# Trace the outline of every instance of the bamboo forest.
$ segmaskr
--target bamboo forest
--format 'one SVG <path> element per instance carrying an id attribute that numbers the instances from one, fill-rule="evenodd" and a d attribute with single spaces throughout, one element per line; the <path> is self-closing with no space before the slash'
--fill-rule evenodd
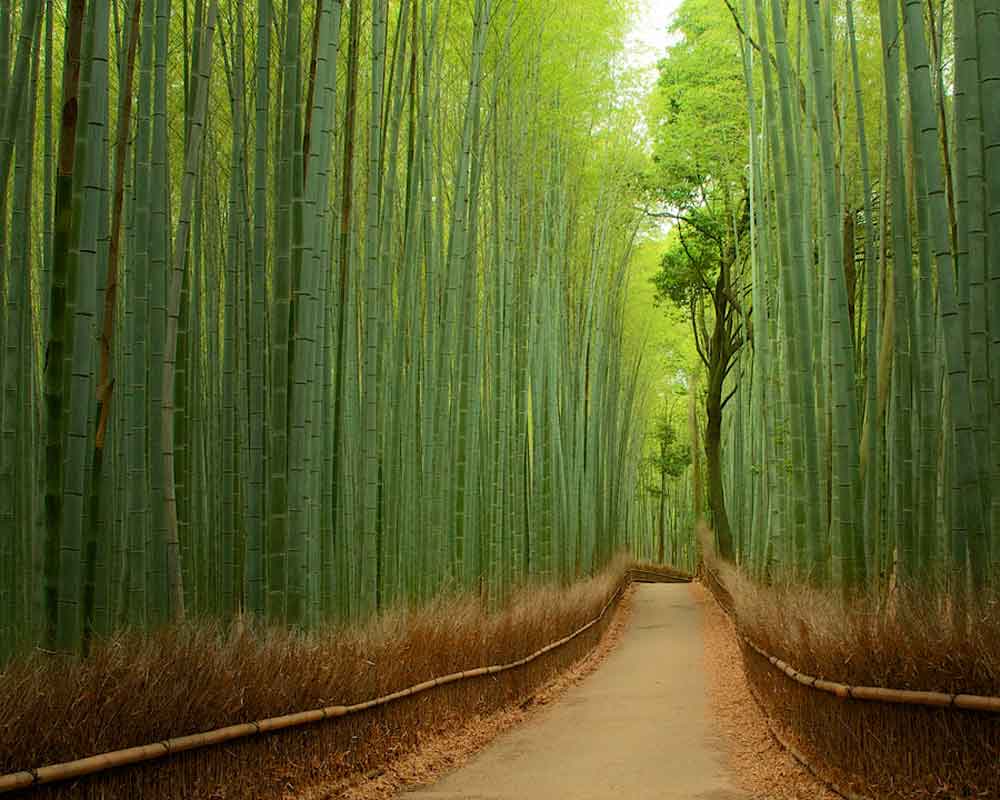
<path id="1" fill-rule="evenodd" d="M 1000 797 L 1000 97 L 1000 0 L 0 0 L 0 712 L 0 794 L 49 798 L 564 797 L 903 798 Z"/>

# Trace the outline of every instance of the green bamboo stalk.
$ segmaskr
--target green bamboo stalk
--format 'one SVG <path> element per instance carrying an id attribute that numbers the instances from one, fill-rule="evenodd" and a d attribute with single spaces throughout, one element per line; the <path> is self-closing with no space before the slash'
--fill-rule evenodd
<path id="1" fill-rule="evenodd" d="M 96 429 L 91 481 L 90 531 L 95 552 L 87 554 L 88 568 L 96 571 L 98 555 L 96 548 L 100 547 L 105 554 L 110 551 L 108 523 L 109 509 L 102 508 L 103 467 L 107 432 L 110 422 L 111 402 L 115 385 L 112 346 L 116 327 L 117 297 L 126 165 L 133 96 L 132 88 L 140 22 L 141 0 L 135 0 L 131 11 L 127 51 L 124 70 L 124 83 L 119 95 L 117 131 L 115 142 L 115 174 L 112 205 L 112 218 L 106 268 L 106 280 L 100 340 L 100 371 L 97 383 L 98 407 L 96 414 Z M 89 636 L 95 625 L 96 586 L 92 588 L 91 595 L 84 602 L 85 635 Z"/>
<path id="2" fill-rule="evenodd" d="M 155 16 L 155 5 L 148 1 L 142 11 L 140 74 L 137 102 L 138 114 L 135 149 L 136 249 L 128 271 L 128 302 L 126 306 L 125 336 L 129 345 L 125 368 L 127 414 L 126 453 L 127 495 L 126 527 L 127 543 L 127 594 L 121 617 L 133 625 L 144 624 L 146 611 L 146 575 L 148 514 L 147 425 L 148 414 L 147 389 L 147 328 L 150 206 L 152 69 L 154 53 L 153 31 Z"/>
<path id="3" fill-rule="evenodd" d="M 195 606 L 197 560 L 194 556 L 196 535 L 191 525 L 194 508 L 192 501 L 192 407 L 191 376 L 194 364 L 192 339 L 198 340 L 192 331 L 191 320 L 193 303 L 191 289 L 194 274 L 193 263 L 201 257 L 199 237 L 191 235 L 181 294 L 177 339 L 177 354 L 175 370 L 174 448 L 175 452 L 174 484 L 177 512 L 177 526 L 184 591 L 184 606 L 186 610 Z M 194 31 L 188 37 L 187 2 L 182 6 L 182 32 L 184 42 L 191 41 L 189 60 L 186 47 L 183 60 L 185 100 L 185 145 L 188 140 L 193 109 L 191 79 L 192 63 L 196 64 L 203 32 L 205 15 L 204 0 L 197 0 L 194 9 Z M 205 181 L 202 166 L 195 192 L 193 217 L 198 218 L 203 214 Z M 238 15 L 242 18 L 242 4 L 238 9 Z"/>
<path id="4" fill-rule="evenodd" d="M 4 659 L 30 629 L 29 605 L 19 590 L 20 576 L 30 569 L 29 548 L 31 539 L 23 534 L 32 527 L 31 497 L 35 488 L 29 470 L 15 469 L 15 465 L 30 463 L 31 449 L 30 410 L 32 398 L 33 368 L 29 354 L 33 349 L 31 324 L 32 310 L 31 293 L 32 247 L 19 244 L 11 249 L 6 265 L 6 300 L 0 349 L 4 355 L 0 401 L 0 448 L 0 552 L 5 564 L 3 579 L 6 584 L 0 592 L 0 660 Z M 31 243 L 31 212 L 33 150 L 40 43 L 40 25 L 34 24 L 33 40 L 25 44 L 23 28 L 17 58 L 25 49 L 33 49 L 31 85 L 28 93 L 14 92 L 11 101 L 21 103 L 16 116 L 24 121 L 17 136 L 10 230 L 13 243 Z M 33 24 L 24 14 L 21 26 Z M 18 478 L 26 472 L 27 478 Z"/>
<path id="5" fill-rule="evenodd" d="M 166 539 L 170 618 L 175 621 L 183 620 L 185 612 L 177 526 L 177 512 L 174 488 L 174 432 L 173 428 L 174 388 L 178 322 L 187 243 L 191 224 L 190 217 L 198 171 L 208 100 L 215 23 L 218 10 L 218 0 L 211 0 L 208 9 L 197 72 L 193 79 L 196 89 L 196 101 L 189 134 L 181 192 L 181 200 L 173 252 L 173 262 L 168 290 L 167 309 L 167 327 L 163 366 L 162 444 L 166 479 L 165 495 L 167 528 Z"/>
<path id="6" fill-rule="evenodd" d="M 45 60 L 43 102 L 43 202 L 42 218 L 43 240 L 40 285 L 40 307 L 41 327 L 43 331 L 48 331 L 48 307 L 50 278 L 53 260 L 53 193 L 54 179 L 53 148 L 53 123 L 52 119 L 53 99 L 53 42 L 54 38 L 53 5 L 52 0 L 46 0 L 45 29 Z"/>
<path id="7" fill-rule="evenodd" d="M 67 577 L 62 574 L 63 485 L 64 481 L 64 362 L 66 336 L 67 274 L 72 244 L 73 213 L 72 209 L 73 177 L 76 153 L 77 105 L 80 73 L 79 69 L 84 17 L 84 0 L 77 0 L 71 4 L 66 28 L 63 79 L 62 119 L 59 145 L 54 215 L 52 279 L 49 307 L 49 325 L 44 376 L 46 417 L 45 518 L 46 522 L 44 579 L 45 639 L 51 647 L 72 648 L 75 630 L 64 628 L 60 612 L 62 602 L 72 603 L 66 587 Z"/>
<path id="8" fill-rule="evenodd" d="M 369 159 L 367 180 L 366 253 L 364 308 L 362 393 L 364 412 L 362 449 L 364 454 L 361 574 L 361 606 L 364 614 L 378 609 L 378 491 L 380 460 L 377 431 L 379 392 L 378 354 L 380 346 L 382 305 L 379 254 L 379 190 L 382 174 L 382 114 L 386 52 L 386 5 L 377 1 L 373 7 L 371 107 L 368 144 Z"/>
<path id="9" fill-rule="evenodd" d="M 164 406 L 163 369 L 165 354 L 167 278 L 169 258 L 170 212 L 167 126 L 169 77 L 167 71 L 171 9 L 171 0 L 156 0 L 153 36 L 154 42 L 152 128 L 150 185 L 149 246 L 149 311 L 148 326 L 149 368 L 148 378 L 150 522 L 147 532 L 147 590 L 147 612 L 153 625 L 167 622 L 171 614 L 167 569 L 167 560 L 169 547 L 166 514 L 167 502 L 164 470 L 165 458 L 163 437 L 155 434 L 163 425 L 162 410 Z"/>
<path id="10" fill-rule="evenodd" d="M 316 369 L 318 344 L 325 307 L 322 301 L 324 263 L 329 256 L 329 188 L 336 73 L 341 4 L 335 1 L 319 9 L 317 49 L 316 86 L 308 116 L 318 133 L 311 135 L 306 180 L 303 235 L 305 255 L 295 287 L 294 351 L 295 357 L 291 379 L 289 462 L 290 488 L 290 536 L 298 545 L 298 565 L 302 610 L 296 613 L 315 620 L 318 615 L 320 561 L 312 543 L 314 515 L 318 486 L 314 469 L 320 455 L 314 444 L 313 429 L 320 427 L 315 417 L 315 401 L 323 383 Z"/>
<path id="11" fill-rule="evenodd" d="M 92 366 L 90 345 L 96 308 L 97 287 L 95 257 L 99 207 L 99 156 L 102 137 L 99 130 L 95 136 L 92 128 L 102 126 L 96 111 L 99 103 L 93 80 L 103 75 L 106 88 L 106 45 L 107 25 L 106 6 L 91 5 L 84 23 L 81 66 L 79 115 L 83 123 L 76 129 L 75 162 L 78 173 L 73 185 L 70 248 L 66 272 L 66 308 L 63 395 L 66 401 L 62 416 L 64 443 L 64 468 L 60 546 L 60 584 L 58 606 L 58 627 L 64 637 L 61 646 L 67 650 L 74 650 L 81 642 L 81 604 L 85 511 L 84 501 L 87 477 L 86 448 L 89 421 L 88 416 Z M 103 33 L 98 27 L 103 12 Z"/>
<path id="12" fill-rule="evenodd" d="M 286 619 L 293 623 L 301 623 L 301 607 L 287 607 L 287 593 L 299 576 L 290 573 L 289 552 L 294 545 L 288 538 L 289 497 L 288 492 L 288 386 L 290 371 L 289 335 L 292 317 L 292 284 L 294 279 L 293 248 L 293 207 L 301 198 L 295 196 L 296 171 L 301 180 L 301 168 L 295 169 L 296 125 L 298 114 L 298 78 L 300 42 L 301 8 L 299 0 L 289 0 L 286 9 L 287 26 L 281 65 L 282 84 L 279 160 L 277 165 L 276 256 L 273 278 L 273 306 L 271 318 L 271 334 L 269 478 L 267 545 L 268 571 L 268 615 L 275 620 Z"/>
<path id="13" fill-rule="evenodd" d="M 979 450 L 972 428 L 972 412 L 964 345 L 965 335 L 961 328 L 962 320 L 958 312 L 956 283 L 943 182 L 943 173 L 938 145 L 938 125 L 933 105 L 928 66 L 928 56 L 922 8 L 918 2 L 904 1 L 904 29 L 907 57 L 909 94 L 915 126 L 920 136 L 915 144 L 920 149 L 923 159 L 922 168 L 930 214 L 930 225 L 938 278 L 939 317 L 943 327 L 945 355 L 953 428 L 953 444 L 962 455 L 956 461 L 956 482 L 964 498 L 949 523 L 957 540 L 967 538 L 974 585 L 979 588 L 985 584 L 988 556 L 983 497 L 978 481 Z"/>
<path id="14" fill-rule="evenodd" d="M 986 241 L 996 242 L 1000 232 L 1000 107 L 1000 56 L 993 44 L 1000 33 L 1000 5 L 994 0 L 975 0 L 975 25 L 978 50 L 979 81 L 984 149 L 983 154 L 984 181 L 986 190 Z M 995 566 L 1000 557 L 1000 492 L 996 488 L 1000 483 L 1000 260 L 992 255 L 989 260 L 989 327 L 990 333 L 989 356 L 989 370 L 992 381 L 992 394 L 990 442 L 992 489 L 989 527 L 992 537 L 992 560 Z M 968 12 L 963 5 L 963 14 Z M 956 4 L 956 14 L 960 13 Z"/>
<path id="15" fill-rule="evenodd" d="M 0 186 L 6 187 L 9 179 L 14 147 L 15 135 L 24 110 L 24 96 L 29 83 L 29 70 L 36 32 L 42 9 L 40 0 L 25 0 L 22 6 L 21 25 L 18 38 L 18 44 L 13 73 L 9 78 L 10 88 L 3 91 L 3 127 L 0 133 Z M 3 38 L 5 50 L 7 43 L 7 32 L 1 29 L 9 27 L 9 7 L 6 7 L 0 27 L 0 34 Z M 6 58 L 0 54 L 0 66 L 6 84 L 7 76 Z"/>
<path id="16" fill-rule="evenodd" d="M 236 84 L 230 60 L 227 56 L 224 37 L 220 33 L 220 42 L 228 80 L 232 114 L 226 231 L 226 245 L 224 275 L 224 309 L 221 322 L 222 374 L 222 439 L 221 462 L 222 476 L 221 521 L 222 572 L 220 588 L 220 610 L 225 617 L 233 614 L 237 607 L 236 554 L 237 522 L 236 474 L 237 468 L 236 440 L 237 430 L 236 407 L 237 335 L 237 271 L 242 260 L 241 221 L 242 216 L 240 187 L 242 165 L 240 132 L 242 112 L 241 108 L 243 87 Z"/>
<path id="17" fill-rule="evenodd" d="M 255 119 L 255 137 L 253 239 L 253 270 L 251 279 L 252 307 L 250 315 L 250 341 L 254 357 L 249 359 L 249 430 L 250 474 L 248 490 L 249 505 L 247 519 L 247 607 L 256 615 L 264 614 L 265 566 L 263 561 L 266 457 L 265 452 L 265 415 L 268 405 L 263 365 L 266 361 L 265 334 L 266 325 L 268 185 L 267 143 L 269 110 L 270 8 L 269 0 L 257 0 Z"/>
<path id="18" fill-rule="evenodd" d="M 781 269 L 779 275 L 783 319 L 786 331 L 786 346 L 783 350 L 787 375 L 786 385 L 794 494 L 806 500 L 792 501 L 794 533 L 794 567 L 813 579 L 823 579 L 824 567 L 820 537 L 806 532 L 820 530 L 818 436 L 811 350 L 809 346 L 811 324 L 805 282 L 808 269 L 799 233 L 802 229 L 802 199 L 799 192 L 797 127 L 793 112 L 790 81 L 790 66 L 782 13 L 780 7 L 772 6 L 772 16 L 778 65 L 779 91 L 775 93 L 770 71 L 770 47 L 768 43 L 767 22 L 761 0 L 755 0 L 765 82 L 766 108 L 770 118 L 768 127 L 771 158 L 780 166 L 774 169 L 774 182 L 779 201 L 780 257 Z M 780 127 L 774 116 L 780 110 Z"/>
<path id="19" fill-rule="evenodd" d="M 989 531 L 993 491 L 990 481 L 993 465 L 990 422 L 991 399 L 987 294 L 988 259 L 985 209 L 984 152 L 981 147 L 983 127 L 979 86 L 979 65 L 974 3 L 955 7 L 954 43 L 956 63 L 954 140 L 956 144 L 954 189 L 956 212 L 953 220 L 956 228 L 955 255 L 959 280 L 967 297 L 966 323 L 973 434 L 979 449 L 978 479 L 987 513 L 986 522 Z"/>
<path id="20" fill-rule="evenodd" d="M 880 498 L 879 443 L 882 439 L 878 429 L 877 398 L 878 355 L 880 348 L 878 333 L 879 329 L 878 278 L 876 271 L 875 246 L 876 238 L 871 174 L 862 87 L 852 1 L 847 0 L 846 17 L 851 58 L 858 137 L 864 198 L 865 228 L 865 307 L 867 311 L 865 345 L 865 416 L 861 437 L 862 455 L 860 468 L 864 494 L 863 531 L 862 540 L 865 554 L 871 553 L 881 518 Z"/>
<path id="21" fill-rule="evenodd" d="M 834 567 L 845 589 L 851 589 L 863 582 L 865 574 L 864 548 L 854 514 L 858 504 L 857 477 L 859 470 L 858 431 L 852 335 L 849 322 L 846 280 L 842 268 L 844 262 L 843 241 L 840 235 L 841 203 L 838 194 L 834 146 L 832 70 L 823 40 L 818 0 L 806 0 L 813 87 L 815 93 L 822 169 L 822 193 L 824 248 L 830 282 L 829 293 L 832 346 L 831 378 L 833 402 L 833 505 L 831 533 L 835 554 L 839 561 Z"/>
<path id="22" fill-rule="evenodd" d="M 344 434 L 349 426 L 350 400 L 348 396 L 350 351 L 347 334 L 351 329 L 352 300 L 350 290 L 351 231 L 357 92 L 359 65 L 360 10 L 358 0 L 352 0 L 349 20 L 344 132 L 343 136 L 342 187 L 340 198 L 337 266 L 338 276 L 338 318 L 337 322 L 332 451 L 333 458 L 332 471 L 334 494 L 333 525 L 339 532 L 335 546 L 340 554 L 340 582 L 345 591 L 342 604 L 347 605 L 349 582 L 347 572 L 350 564 L 347 520 L 351 517 L 348 488 L 350 471 Z"/>

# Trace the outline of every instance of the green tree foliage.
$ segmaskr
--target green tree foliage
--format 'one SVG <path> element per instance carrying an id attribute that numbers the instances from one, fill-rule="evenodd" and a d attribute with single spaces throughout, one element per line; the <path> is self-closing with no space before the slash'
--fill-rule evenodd
<path id="1" fill-rule="evenodd" d="M 653 150 L 650 189 L 667 205 L 681 207 L 706 199 L 703 194 L 743 180 L 748 119 L 736 110 L 742 108 L 743 78 L 739 60 L 739 39 L 733 29 L 725 6 L 716 0 L 686 0 L 679 8 L 671 25 L 671 33 L 679 37 L 658 64 L 659 76 L 656 87 L 649 100 L 647 115 Z"/>
<path id="2" fill-rule="evenodd" d="M 654 278 L 658 300 L 671 302 L 688 311 L 696 348 L 706 372 L 705 408 L 706 412 L 705 448 L 710 502 L 720 552 L 731 559 L 734 555 L 722 476 L 721 435 L 723 410 L 728 401 L 723 387 L 744 341 L 744 268 L 748 253 L 748 184 L 743 170 L 747 119 L 729 111 L 742 95 L 742 85 L 737 58 L 739 41 L 724 21 L 725 10 L 712 3 L 690 1 L 682 5 L 671 29 L 679 38 L 659 65 L 659 82 L 650 108 L 649 127 L 653 134 L 653 166 L 647 181 L 647 193 L 655 215 L 671 220 L 674 227 L 658 273 Z"/>
<path id="3" fill-rule="evenodd" d="M 655 421 L 654 435 L 658 451 L 655 463 L 657 469 L 672 478 L 680 477 L 691 463 L 690 444 L 684 441 L 669 413 L 665 413 Z"/>

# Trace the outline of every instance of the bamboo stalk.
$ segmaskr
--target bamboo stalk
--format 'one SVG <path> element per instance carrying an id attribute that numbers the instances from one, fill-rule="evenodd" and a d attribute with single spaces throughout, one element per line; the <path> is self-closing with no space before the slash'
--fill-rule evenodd
<path id="1" fill-rule="evenodd" d="M 214 31 L 218 0 L 211 0 L 205 25 L 204 40 L 195 78 L 197 88 L 186 157 L 180 208 L 166 308 L 167 321 L 163 368 L 162 424 L 161 435 L 165 489 L 164 496 L 166 524 L 165 543 L 169 618 L 173 621 L 183 620 L 185 613 L 183 583 L 180 560 L 174 466 L 174 387 L 178 324 L 188 236 L 191 225 L 191 212 L 199 166 L 204 126 L 207 111 Z"/>

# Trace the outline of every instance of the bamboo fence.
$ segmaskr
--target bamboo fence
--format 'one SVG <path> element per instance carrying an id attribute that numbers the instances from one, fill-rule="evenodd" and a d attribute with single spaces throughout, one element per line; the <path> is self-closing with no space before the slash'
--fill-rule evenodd
<path id="1" fill-rule="evenodd" d="M 801 672 L 785 661 L 771 654 L 757 645 L 740 631 L 737 624 L 736 633 L 745 644 L 787 677 L 808 688 L 834 695 L 842 699 L 852 699 L 862 701 L 943 708 L 950 708 L 989 713 L 1000 713 L 1000 697 L 994 697 L 962 693 L 954 694 L 926 691 L 893 689 L 881 687 L 857 686 L 826 680 Z M 706 566 L 705 573 L 709 578 L 709 587 L 720 606 L 735 621 L 731 596 L 715 572 Z"/>
<path id="2" fill-rule="evenodd" d="M 83 777 L 117 768 L 165 758 L 181 752 L 205 748 L 244 738 L 317 723 L 362 712 L 428 691 L 434 688 L 472 678 L 500 673 L 523 666 L 572 641 L 599 623 L 632 582 L 689 582 L 691 578 L 683 574 L 642 569 L 629 569 L 598 615 L 575 631 L 520 659 L 508 663 L 475 668 L 431 679 L 393 693 L 352 705 L 334 705 L 211 730 L 65 762 L 20 771 L 0 776 L 0 794 Z"/>

